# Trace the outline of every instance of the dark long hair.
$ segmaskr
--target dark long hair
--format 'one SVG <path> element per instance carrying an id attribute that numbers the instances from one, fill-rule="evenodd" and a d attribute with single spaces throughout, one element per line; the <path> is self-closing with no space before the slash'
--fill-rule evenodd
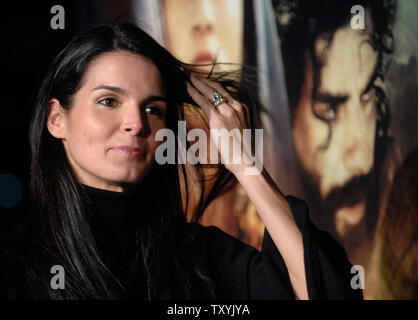
<path id="1" fill-rule="evenodd" d="M 154 62 L 161 74 L 167 94 L 168 105 L 165 125 L 177 135 L 177 121 L 185 118 L 184 105 L 197 107 L 187 93 L 185 82 L 192 69 L 176 59 L 141 29 L 130 23 L 106 23 L 91 26 L 81 35 L 75 37 L 59 54 L 52 63 L 42 83 L 30 124 L 31 168 L 31 193 L 40 214 L 42 255 L 65 265 L 66 279 L 66 290 L 49 290 L 49 281 L 40 280 L 51 276 L 39 271 L 42 261 L 33 263 L 33 268 L 28 271 L 30 283 L 38 282 L 44 289 L 40 294 L 54 299 L 117 298 L 121 286 L 102 261 L 86 216 L 84 195 L 69 166 L 61 141 L 51 136 L 46 127 L 48 103 L 51 98 L 57 98 L 65 109 L 71 109 L 73 96 L 83 84 L 83 75 L 89 63 L 101 54 L 114 51 L 126 51 L 147 57 Z M 208 269 L 203 262 L 204 249 L 196 247 L 194 239 L 185 239 L 180 230 L 186 219 L 188 192 L 188 177 L 184 165 L 154 165 L 145 182 L 151 200 L 154 194 L 158 194 L 144 232 L 139 236 L 137 249 L 141 254 L 153 298 L 216 298 L 215 284 Z M 210 201 L 235 183 L 232 174 L 222 165 L 218 165 L 216 174 L 212 176 L 209 190 L 203 166 L 197 165 L 192 168 L 199 179 L 201 195 L 192 215 L 195 220 L 199 219 Z M 212 75 L 237 98 L 250 108 L 250 128 L 260 125 L 258 113 L 259 107 L 255 97 L 249 95 L 245 84 L 226 74 Z M 185 180 L 184 197 L 180 183 L 181 179 Z"/>

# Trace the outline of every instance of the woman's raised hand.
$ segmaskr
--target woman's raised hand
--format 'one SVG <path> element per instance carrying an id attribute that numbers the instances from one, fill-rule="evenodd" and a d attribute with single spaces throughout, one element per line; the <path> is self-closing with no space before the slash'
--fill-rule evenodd
<path id="1" fill-rule="evenodd" d="M 205 113 L 208 119 L 208 123 L 210 131 L 210 144 L 214 143 L 224 165 L 229 170 L 235 175 L 245 173 L 244 169 L 254 169 L 254 163 L 252 154 L 251 141 L 251 132 L 249 128 L 249 111 L 247 106 L 236 100 L 217 82 L 191 75 L 190 77 L 191 83 L 187 83 L 187 89 L 189 94 Z M 217 105 L 212 101 L 217 98 L 221 98 Z"/>

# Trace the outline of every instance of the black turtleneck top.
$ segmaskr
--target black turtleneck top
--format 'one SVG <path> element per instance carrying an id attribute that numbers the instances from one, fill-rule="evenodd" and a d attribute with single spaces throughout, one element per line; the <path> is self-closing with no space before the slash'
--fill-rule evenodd
<path id="1" fill-rule="evenodd" d="M 200 234 L 199 239 L 205 239 L 205 262 L 212 274 L 217 274 L 215 281 L 228 283 L 229 291 L 222 297 L 233 299 L 295 299 L 286 265 L 282 257 L 266 229 L 261 252 L 224 233 L 217 227 L 204 227 L 199 224 L 184 222 L 184 235 Z M 122 298 L 131 299 L 147 299 L 148 287 L 141 255 L 137 249 L 137 233 L 141 231 L 144 217 L 153 209 L 140 199 L 141 190 L 134 190 L 122 193 L 108 191 L 82 186 L 88 196 L 88 213 L 94 238 L 105 265 L 126 290 Z M 303 200 L 291 196 L 287 196 L 295 221 L 303 236 L 305 270 L 309 297 L 311 299 L 362 299 L 362 290 L 351 288 L 351 265 L 342 246 L 328 233 L 317 229 L 310 219 L 307 206 Z M 15 256 L 25 256 L 9 242 L 15 244 L 15 240 L 4 241 L 0 242 L 0 299 L 21 298 L 32 299 L 31 294 L 17 290 L 19 282 L 19 270 L 24 268 L 16 267 L 15 263 L 28 263 L 24 258 L 19 260 Z M 22 242 L 30 243 L 27 238 L 23 231 Z"/>
<path id="2" fill-rule="evenodd" d="M 138 246 L 137 233 L 142 231 L 144 218 L 150 209 L 141 196 L 141 189 L 136 189 L 125 192 L 114 192 L 95 188 L 84 185 L 82 187 L 86 192 L 88 201 L 87 205 L 91 228 L 99 251 L 104 262 L 111 272 L 121 284 L 125 290 L 124 297 L 129 299 L 138 298 L 143 299 L 147 298 L 147 285 L 144 268 L 142 268 L 142 262 Z"/>

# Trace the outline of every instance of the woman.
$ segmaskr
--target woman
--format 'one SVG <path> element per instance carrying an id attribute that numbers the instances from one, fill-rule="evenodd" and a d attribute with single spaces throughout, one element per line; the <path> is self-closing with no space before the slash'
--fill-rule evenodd
<path id="1" fill-rule="evenodd" d="M 83 34 L 73 39 L 54 60 L 41 86 L 30 129 L 32 160 L 31 190 L 35 204 L 32 222 L 1 244 L 0 261 L 0 295 L 10 299 L 113 299 L 128 298 L 151 299 L 206 299 L 223 298 L 246 299 L 280 299 L 362 298 L 362 292 L 350 288 L 351 266 L 343 249 L 327 233 L 321 232 L 310 222 L 305 202 L 290 196 L 284 197 L 264 171 L 262 175 L 247 175 L 245 171 L 253 166 L 242 163 L 219 165 L 208 192 L 200 166 L 196 166 L 193 176 L 201 178 L 201 198 L 196 210 L 197 218 L 210 201 L 230 186 L 233 179 L 238 180 L 247 192 L 267 226 L 264 238 L 263 249 L 260 253 L 213 227 L 204 228 L 195 223 L 187 223 L 184 210 L 188 197 L 180 194 L 180 184 L 188 182 L 187 170 L 179 170 L 177 165 L 160 165 L 155 161 L 157 149 L 161 143 L 156 136 L 160 129 L 171 129 L 177 137 L 178 120 L 182 120 L 185 103 L 203 111 L 210 129 L 230 129 L 256 126 L 257 104 L 232 80 L 211 81 L 191 74 L 187 67 L 175 59 L 144 32 L 131 24 L 102 24 L 90 28 Z M 65 271 L 65 285 L 57 288 L 51 278 L 58 265 Z M 212 106 L 210 100 L 216 92 L 225 99 L 218 98 Z"/>

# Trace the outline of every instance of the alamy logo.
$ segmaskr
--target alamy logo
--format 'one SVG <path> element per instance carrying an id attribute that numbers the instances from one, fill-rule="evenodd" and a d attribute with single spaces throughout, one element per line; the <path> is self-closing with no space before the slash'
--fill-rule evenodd
<path id="1" fill-rule="evenodd" d="M 65 14 L 64 7 L 60 5 L 55 5 L 51 7 L 50 13 L 55 15 L 51 18 L 50 25 L 53 30 L 61 29 L 65 29 Z"/>
<path id="2" fill-rule="evenodd" d="M 263 129 L 255 129 L 254 144 L 254 157 L 252 154 L 252 134 L 251 129 L 244 129 L 242 133 L 240 129 L 233 129 L 229 131 L 225 129 L 210 129 L 210 140 L 209 157 L 207 154 L 207 141 L 209 140 L 205 131 L 197 128 L 193 129 L 186 133 L 186 121 L 178 121 L 178 152 L 177 163 L 182 164 L 188 163 L 194 165 L 199 162 L 202 164 L 208 164 L 208 157 L 210 164 L 216 164 L 220 162 L 223 164 L 244 164 L 250 166 L 245 169 L 245 175 L 256 175 L 262 173 L 263 163 Z M 158 164 L 176 164 L 176 154 L 175 133 L 170 129 L 165 128 L 157 131 L 155 138 L 156 141 L 165 141 L 158 146 L 155 155 L 155 159 Z M 194 142 L 186 151 L 186 141 Z"/>
<path id="3" fill-rule="evenodd" d="M 351 269 L 350 273 L 354 274 L 356 275 L 352 277 L 350 284 L 352 289 L 356 290 L 359 289 L 364 289 L 365 287 L 365 271 L 363 266 L 359 265 L 354 265 Z"/>
<path id="4" fill-rule="evenodd" d="M 51 278 L 50 283 L 51 288 L 55 290 L 60 289 L 65 289 L 65 271 L 63 266 L 59 265 L 55 265 L 51 267 L 51 269 L 50 273 L 55 275 Z"/>
<path id="5" fill-rule="evenodd" d="M 359 5 L 356 5 L 351 8 L 351 13 L 354 14 L 355 14 L 351 19 L 350 24 L 352 29 L 365 29 L 365 11 L 363 6 Z"/>

